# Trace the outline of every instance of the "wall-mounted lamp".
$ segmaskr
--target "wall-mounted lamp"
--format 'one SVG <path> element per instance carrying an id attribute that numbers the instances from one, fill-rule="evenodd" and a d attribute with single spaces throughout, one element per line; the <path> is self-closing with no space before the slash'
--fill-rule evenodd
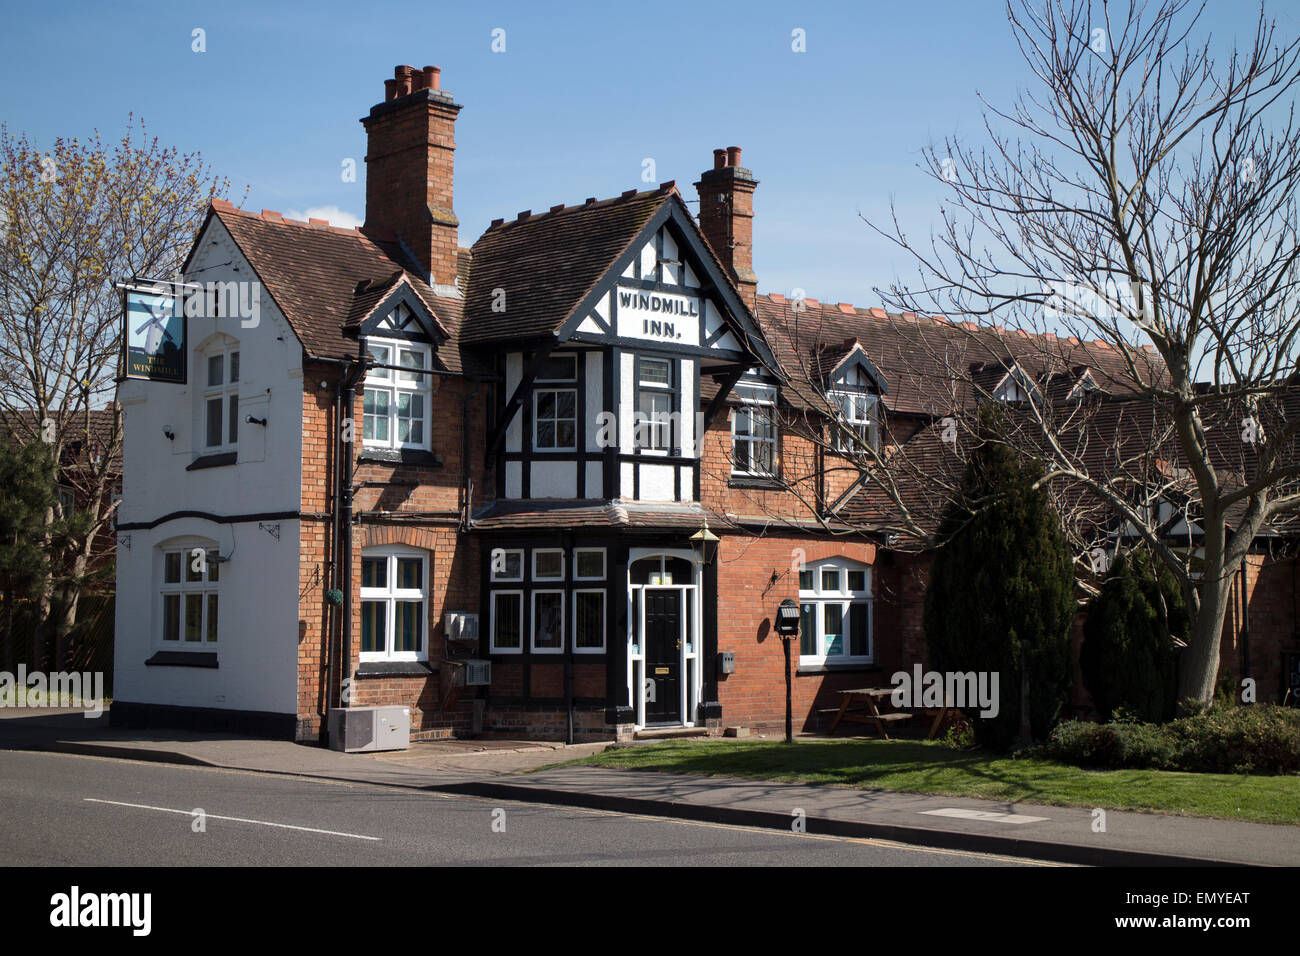
<path id="1" fill-rule="evenodd" d="M 265 427 L 267 424 L 267 419 L 263 418 L 257 418 L 247 414 L 244 419 L 245 423 L 259 425 Z"/>
<path id="2" fill-rule="evenodd" d="M 258 522 L 258 528 L 265 531 L 278 541 L 280 538 L 280 523 L 270 523 Z"/>
<path id="3" fill-rule="evenodd" d="M 163 427 L 163 433 L 169 441 L 174 440 L 175 436 L 174 430 L 169 425 Z"/>
<path id="4" fill-rule="evenodd" d="M 690 537 L 691 546 L 697 560 L 704 565 L 710 564 L 716 555 L 719 538 L 709 530 L 706 516 L 703 521 L 702 528 Z"/>

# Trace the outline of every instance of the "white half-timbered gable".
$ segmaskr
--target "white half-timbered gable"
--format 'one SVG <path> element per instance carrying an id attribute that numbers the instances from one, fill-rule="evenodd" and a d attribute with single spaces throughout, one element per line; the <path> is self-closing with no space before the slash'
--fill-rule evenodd
<path id="1" fill-rule="evenodd" d="M 511 349 L 502 358 L 501 455 L 497 494 L 507 499 L 621 500 L 662 503 L 695 501 L 698 495 L 699 435 L 708 410 L 701 407 L 701 376 L 726 379 L 725 393 L 744 370 L 772 359 L 760 332 L 718 265 L 676 193 L 666 193 L 648 221 L 629 239 L 555 332 L 553 342 L 539 341 L 535 350 Z M 548 215 L 581 214 L 582 207 Z M 529 218 L 538 230 L 546 223 Z"/>

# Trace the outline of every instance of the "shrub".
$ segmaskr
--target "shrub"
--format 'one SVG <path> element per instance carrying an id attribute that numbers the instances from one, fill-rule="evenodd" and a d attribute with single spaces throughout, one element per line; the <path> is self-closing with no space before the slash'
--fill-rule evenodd
<path id="1" fill-rule="evenodd" d="M 1274 705 L 1259 705 L 1248 707 L 1218 708 L 1161 725 L 1122 720 L 1101 724 L 1072 720 L 1059 724 L 1046 744 L 1024 753 L 1083 767 L 1109 769 L 1133 768 L 1215 773 L 1300 774 L 1300 712 Z"/>
<path id="2" fill-rule="evenodd" d="M 1110 720 L 1118 707 L 1130 711 L 1145 721 L 1171 720 L 1177 709 L 1178 677 L 1173 639 L 1187 637 L 1187 607 L 1177 583 L 1166 569 L 1157 567 L 1142 553 L 1117 558 L 1096 597 L 1088 602 L 1088 616 L 1083 626 L 1083 643 L 1079 650 L 1079 668 L 1083 675 L 1083 682 L 1103 720 Z"/>
<path id="3" fill-rule="evenodd" d="M 1021 460 L 1007 445 L 988 440 L 977 449 L 969 462 L 963 486 L 964 502 L 954 504 L 945 515 L 925 597 L 923 620 L 931 667 L 940 672 L 996 672 L 999 676 L 999 712 L 996 717 L 972 721 L 979 744 L 999 751 L 1007 748 L 1020 731 L 1022 711 L 1022 668 L 1028 672 L 1029 699 L 1025 703 L 1033 737 L 1045 740 L 1067 699 L 1071 677 L 1069 627 L 1074 615 L 1074 577 L 1059 520 L 1050 508 L 1045 491 L 1032 485 L 1042 471 L 1036 463 Z M 980 425 L 987 435 L 998 428 L 997 412 L 989 409 Z"/>

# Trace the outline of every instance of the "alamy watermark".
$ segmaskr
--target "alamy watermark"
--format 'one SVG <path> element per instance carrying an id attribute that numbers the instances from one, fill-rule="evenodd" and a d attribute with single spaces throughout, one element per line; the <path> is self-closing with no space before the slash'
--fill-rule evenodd
<path id="1" fill-rule="evenodd" d="M 983 718 L 995 718 L 999 712 L 999 672 L 950 672 L 924 671 L 918 662 L 911 673 L 900 671 L 892 674 L 891 683 L 894 687 L 890 702 L 898 709 L 911 709 L 953 707 L 971 714 L 978 707 L 978 715 Z"/>
<path id="2" fill-rule="evenodd" d="M 104 711 L 103 672 L 57 672 L 49 674 L 39 671 L 28 672 L 25 664 L 19 664 L 17 675 L 7 671 L 0 671 L 0 707 L 37 707 L 56 708 L 67 707 L 84 709 L 86 719 L 99 717 Z"/>

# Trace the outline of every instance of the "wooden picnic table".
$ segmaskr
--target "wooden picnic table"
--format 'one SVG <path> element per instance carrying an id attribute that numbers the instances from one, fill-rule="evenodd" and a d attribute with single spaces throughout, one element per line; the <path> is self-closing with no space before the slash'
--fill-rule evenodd
<path id="1" fill-rule="evenodd" d="M 887 723 L 909 720 L 913 716 L 910 712 L 900 711 L 882 713 L 877 706 L 877 701 L 892 697 L 895 687 L 851 688 L 841 691 L 841 703 L 827 732 L 832 734 L 841 722 L 872 724 L 878 731 L 882 738 L 888 740 Z M 925 710 L 926 717 L 934 712 L 934 719 L 926 739 L 934 738 L 950 710 L 957 714 L 956 708 L 950 708 L 946 703 L 939 708 Z"/>

